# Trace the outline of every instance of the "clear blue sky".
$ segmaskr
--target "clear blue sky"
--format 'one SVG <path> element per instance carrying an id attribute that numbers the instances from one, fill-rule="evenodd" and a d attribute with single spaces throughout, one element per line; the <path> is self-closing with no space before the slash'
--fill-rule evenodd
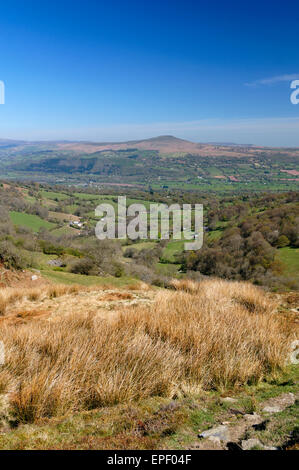
<path id="1" fill-rule="evenodd" d="M 0 2 L 0 78 L 5 84 L 5 105 L 0 105 L 0 138 L 49 139 L 122 140 L 147 137 L 162 134 L 173 134 L 196 141 L 224 141 L 270 145 L 299 145 L 299 106 L 290 103 L 290 81 L 299 76 L 299 3 L 294 1 L 232 1 L 104 0 L 52 0 Z"/>

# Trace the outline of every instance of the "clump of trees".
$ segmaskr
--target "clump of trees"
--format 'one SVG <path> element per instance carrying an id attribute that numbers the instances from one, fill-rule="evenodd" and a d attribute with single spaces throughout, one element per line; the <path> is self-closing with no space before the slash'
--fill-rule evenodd
<path id="1" fill-rule="evenodd" d="M 6 268 L 11 269 L 24 269 L 31 266 L 30 260 L 28 256 L 21 250 L 14 245 L 11 241 L 7 240 L 2 240 L 0 243 L 0 261 Z"/>
<path id="2" fill-rule="evenodd" d="M 276 195 L 260 198 L 257 203 L 245 204 L 243 208 L 241 202 L 235 206 L 229 206 L 230 210 L 221 211 L 221 206 L 213 207 L 208 216 L 213 224 L 211 229 L 215 229 L 220 219 L 228 224 L 218 239 L 210 241 L 207 234 L 202 249 L 196 252 L 187 252 L 177 257 L 184 271 L 197 271 L 204 275 L 241 280 L 250 280 L 257 284 L 270 284 L 282 274 L 283 267 L 276 257 L 277 249 L 288 246 L 295 248 L 299 246 L 299 208 L 296 193 L 286 195 Z"/>

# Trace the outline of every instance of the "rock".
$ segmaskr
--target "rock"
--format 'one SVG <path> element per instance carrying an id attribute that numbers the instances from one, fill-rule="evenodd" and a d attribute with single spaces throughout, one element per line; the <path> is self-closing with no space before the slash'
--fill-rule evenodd
<path id="1" fill-rule="evenodd" d="M 226 442 L 230 440 L 229 431 L 228 432 L 228 427 L 224 425 L 221 425 L 214 428 L 212 428 L 199 434 L 199 438 L 215 438 L 221 441 L 225 441 Z"/>
<path id="2" fill-rule="evenodd" d="M 242 449 L 245 450 L 249 450 L 255 447 L 258 447 L 263 448 L 263 444 L 257 439 L 256 438 L 252 438 L 247 440 L 242 440 L 241 445 Z"/>
<path id="3" fill-rule="evenodd" d="M 234 403 L 238 401 L 234 398 L 230 397 L 223 397 L 225 398 L 221 398 L 222 403 L 223 402 L 232 403 Z"/>
<path id="4" fill-rule="evenodd" d="M 245 414 L 244 417 L 247 421 L 254 423 L 252 424 L 257 424 L 262 421 L 262 420 L 261 416 L 254 412 L 253 414 Z"/>
<path id="5" fill-rule="evenodd" d="M 219 438 L 214 436 L 210 436 L 208 439 L 212 442 L 216 443 L 216 444 L 221 442 Z"/>
<path id="6" fill-rule="evenodd" d="M 253 438 L 246 440 L 242 440 L 241 445 L 242 450 L 250 450 L 254 448 L 254 447 L 258 447 L 264 450 L 278 450 L 278 448 L 276 447 L 263 445 L 259 440 L 255 438 Z"/>
<path id="7" fill-rule="evenodd" d="M 264 405 L 263 411 L 269 413 L 277 413 L 282 411 L 286 408 L 293 405 L 295 403 L 296 399 L 295 395 L 292 393 L 286 393 L 276 397 L 272 398 L 265 402 Z"/>
<path id="8" fill-rule="evenodd" d="M 251 414 L 247 414 L 242 418 L 244 419 L 239 419 L 235 424 L 229 427 L 230 441 L 233 442 L 239 442 L 243 439 L 246 434 L 247 430 L 253 426 L 264 421 L 265 419 L 259 415 L 255 413 Z"/>
<path id="9" fill-rule="evenodd" d="M 243 415 L 247 414 L 242 411 L 237 409 L 230 408 L 229 411 L 231 414 L 236 415 L 241 415 L 245 416 Z"/>
<path id="10" fill-rule="evenodd" d="M 64 264 L 62 260 L 58 258 L 58 259 L 49 260 L 47 263 L 48 264 L 55 267 L 63 267 L 63 263 Z"/>
<path id="11" fill-rule="evenodd" d="M 225 450 L 225 444 L 222 444 L 220 440 L 216 438 L 210 438 L 208 439 L 204 439 L 200 441 L 198 441 L 189 447 L 188 448 L 188 449 L 193 450 Z"/>
<path id="12" fill-rule="evenodd" d="M 277 413 L 281 411 L 282 411 L 280 406 L 276 405 L 278 406 L 267 406 L 263 408 L 263 411 L 269 413 Z"/>

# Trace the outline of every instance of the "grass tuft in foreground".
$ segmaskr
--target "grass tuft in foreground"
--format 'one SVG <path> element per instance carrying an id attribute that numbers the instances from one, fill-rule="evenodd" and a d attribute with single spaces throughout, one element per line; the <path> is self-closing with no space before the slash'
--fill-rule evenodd
<path id="1" fill-rule="evenodd" d="M 151 305 L 122 307 L 114 316 L 101 317 L 96 314 L 72 314 L 50 318 L 36 317 L 26 322 L 17 323 L 2 321 L 0 339 L 5 343 L 6 361 L 0 372 L 0 389 L 7 394 L 9 413 L 17 423 L 31 423 L 43 418 L 49 418 L 121 403 L 131 402 L 153 396 L 173 398 L 185 395 L 200 389 L 213 390 L 222 390 L 258 382 L 274 376 L 285 368 L 293 335 L 286 323 L 276 312 L 276 305 L 263 291 L 249 284 L 212 280 L 197 284 L 175 283 L 176 292 L 161 290 Z M 47 295 L 55 301 L 55 297 L 78 292 L 78 287 L 49 287 Z M 30 292 L 31 300 L 35 300 L 37 292 Z"/>

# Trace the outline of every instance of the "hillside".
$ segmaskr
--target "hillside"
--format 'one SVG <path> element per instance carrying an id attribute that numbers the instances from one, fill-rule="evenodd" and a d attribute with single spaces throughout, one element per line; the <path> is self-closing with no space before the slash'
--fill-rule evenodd
<path id="1" fill-rule="evenodd" d="M 153 203 L 202 203 L 204 207 L 204 247 L 197 252 L 184 252 L 184 240 L 157 240 L 145 239 L 133 241 L 128 239 L 99 241 L 95 236 L 95 227 L 99 219 L 95 215 L 95 208 L 102 203 L 110 203 L 117 210 L 118 195 L 124 194 L 124 188 L 99 191 L 96 187 L 87 189 L 59 185 L 55 186 L 31 184 L 21 185 L 4 183 L 0 188 L 0 211 L 2 223 L 0 227 L 0 257 L 6 265 L 20 268 L 31 267 L 39 270 L 47 278 L 62 282 L 90 284 L 99 283 L 106 278 L 118 286 L 130 278 L 135 278 L 157 285 L 167 285 L 171 278 L 213 276 L 236 280 L 248 280 L 273 290 L 297 290 L 299 285 L 298 198 L 297 192 L 249 194 L 243 193 L 232 195 L 218 196 L 214 194 L 163 190 L 150 192 L 126 186 L 127 205 L 143 203 L 148 210 Z M 82 224 L 77 227 L 75 222 Z"/>
<path id="2" fill-rule="evenodd" d="M 97 221 L 93 210 L 100 202 L 108 202 L 117 207 L 117 192 L 57 185 L 4 183 L 0 187 L 0 340 L 4 344 L 5 361 L 0 367 L 0 448 L 5 449 L 244 449 L 292 449 L 299 445 L 296 421 L 298 390 L 298 367 L 291 362 L 292 345 L 298 336 L 298 229 L 298 198 L 296 192 L 230 195 L 223 197 L 206 194 L 202 196 L 205 209 L 204 222 L 208 229 L 205 233 L 204 248 L 198 252 L 184 252 L 184 240 L 96 240 L 93 230 Z M 126 202 L 144 204 L 148 208 L 152 202 L 198 203 L 198 194 L 190 192 L 152 191 L 150 201 L 148 191 L 130 189 Z M 83 223 L 75 229 L 74 221 Z"/>
<path id="3" fill-rule="evenodd" d="M 0 444 L 2 449 L 207 449 L 295 448 L 298 439 L 296 428 L 297 369 L 289 363 L 290 346 L 296 335 L 298 320 L 291 308 L 296 298 L 272 296 L 246 283 L 231 283 L 215 280 L 202 283 L 174 281 L 171 290 L 155 290 L 144 284 L 127 285 L 124 289 L 45 284 L 38 276 L 34 282 L 27 278 L 22 288 L 15 278 L 6 288 L 0 289 L 1 309 L 1 323 L 0 340 L 5 343 L 6 360 L 0 371 Z"/>
<path id="4" fill-rule="evenodd" d="M 105 150 L 129 150 L 133 148 L 141 150 L 155 150 L 161 153 L 191 153 L 206 156 L 228 156 L 237 157 L 260 154 L 275 152 L 289 155 L 299 157 L 299 149 L 295 148 L 274 148 L 249 145 L 230 143 L 196 143 L 169 135 L 164 135 L 141 140 L 134 140 L 122 142 L 99 142 L 77 141 L 21 141 L 5 139 L 0 139 L 0 147 L 9 148 L 13 151 L 27 152 L 34 151 L 50 150 L 70 151 L 89 154 Z"/>
<path id="5" fill-rule="evenodd" d="M 62 149 L 69 149 L 77 151 L 83 151 L 87 153 L 92 153 L 96 151 L 111 150 L 129 150 L 133 148 L 141 150 L 155 150 L 161 153 L 190 152 L 199 152 L 201 145 L 182 139 L 177 138 L 173 136 L 160 136 L 142 140 L 135 140 L 124 142 L 118 142 L 90 143 L 86 142 L 76 143 L 71 142 L 69 143 L 61 143 L 57 146 Z"/>
<path id="6" fill-rule="evenodd" d="M 60 181 L 83 185 L 91 183 L 108 185 L 127 184 L 135 186 L 170 187 L 204 190 L 229 191 L 242 189 L 253 190 L 285 190 L 298 188 L 299 165 L 299 149 L 270 148 L 217 144 L 199 144 L 169 136 L 161 136 L 155 138 L 137 141 L 114 143 L 70 142 L 13 142 L 3 141 L 0 147 L 0 169 L 3 176 L 12 179 L 32 180 L 52 183 Z"/>

